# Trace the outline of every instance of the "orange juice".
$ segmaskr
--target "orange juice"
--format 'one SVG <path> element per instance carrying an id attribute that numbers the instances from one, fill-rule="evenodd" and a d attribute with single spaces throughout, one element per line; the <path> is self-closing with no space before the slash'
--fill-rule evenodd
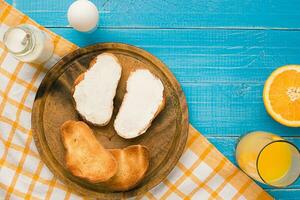
<path id="1" fill-rule="evenodd" d="M 270 183 L 277 181 L 284 177 L 288 172 L 290 169 L 292 161 L 292 152 L 291 152 L 289 144 L 280 142 L 274 142 L 267 146 L 262 150 L 260 155 L 258 159 L 258 171 L 264 181 Z"/>
<path id="2" fill-rule="evenodd" d="M 238 163 L 242 170 L 246 172 L 249 175 L 257 180 L 263 181 L 257 172 L 256 162 L 259 154 L 261 150 L 262 149 L 269 143 L 273 141 L 272 137 L 274 136 L 270 134 L 263 132 L 253 132 L 249 134 L 248 134 L 241 138 L 238 145 L 237 144 L 236 153 L 236 159 Z M 279 137 L 275 138 L 278 139 L 282 139 Z M 260 139 L 263 138 L 265 139 Z"/>
<path id="3" fill-rule="evenodd" d="M 287 141 L 280 137 L 274 134 L 260 131 L 255 131 L 257 132 L 252 132 L 242 137 L 238 143 L 236 147 L 236 160 L 240 168 L 248 175 L 254 179 L 261 182 L 271 185 L 271 186 L 282 187 L 289 185 L 296 181 L 299 176 L 300 172 L 300 156 L 299 151 L 296 146 Z"/>

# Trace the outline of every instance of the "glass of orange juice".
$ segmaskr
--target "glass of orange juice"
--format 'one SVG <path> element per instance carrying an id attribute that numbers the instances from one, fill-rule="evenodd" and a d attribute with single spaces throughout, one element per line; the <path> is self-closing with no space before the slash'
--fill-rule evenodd
<path id="1" fill-rule="evenodd" d="M 293 144 L 274 134 L 260 131 L 256 131 L 247 134 L 240 139 L 236 147 L 236 159 L 238 164 L 243 171 L 251 177 L 256 180 L 274 187 L 285 187 L 295 182 L 298 178 L 300 174 L 300 153 L 298 148 Z"/>

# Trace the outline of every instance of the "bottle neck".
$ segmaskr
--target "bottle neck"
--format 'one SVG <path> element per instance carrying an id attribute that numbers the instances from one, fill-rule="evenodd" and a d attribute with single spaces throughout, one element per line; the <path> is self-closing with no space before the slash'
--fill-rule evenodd
<path id="1" fill-rule="evenodd" d="M 24 25 L 19 25 L 21 26 L 13 27 L 9 28 L 5 33 L 3 39 L 3 41 L 5 45 L 9 52 L 13 54 L 18 56 L 23 55 L 25 55 L 29 53 L 33 50 L 35 43 L 35 38 L 32 30 Z"/>

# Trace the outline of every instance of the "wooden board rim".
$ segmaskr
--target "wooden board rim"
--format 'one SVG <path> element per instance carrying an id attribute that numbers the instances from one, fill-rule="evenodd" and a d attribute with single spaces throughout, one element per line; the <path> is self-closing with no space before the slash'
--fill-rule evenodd
<path id="1" fill-rule="evenodd" d="M 171 171 L 174 168 L 182 154 L 185 147 L 188 135 L 188 129 L 189 125 L 188 118 L 188 112 L 185 97 L 179 83 L 166 65 L 157 58 L 148 52 L 135 46 L 119 43 L 100 43 L 98 44 L 78 49 L 65 56 L 49 70 L 41 83 L 36 95 L 32 111 L 32 128 L 34 140 L 41 158 L 53 173 L 69 187 L 74 191 L 81 194 L 103 199 L 117 199 L 143 195 L 149 190 L 160 183 Z M 43 91 L 46 91 L 47 85 L 46 85 L 48 77 L 58 68 L 64 65 L 65 62 L 69 62 L 83 53 L 87 53 L 99 48 L 103 50 L 115 49 L 126 50 L 139 55 L 151 62 L 170 78 L 174 88 L 177 92 L 180 105 L 183 115 L 181 121 L 182 128 L 181 129 L 180 139 L 174 155 L 170 160 L 167 167 L 163 168 L 159 175 L 148 181 L 148 183 L 139 188 L 130 190 L 125 192 L 101 193 L 94 191 L 88 190 L 69 180 L 61 171 L 57 170 L 55 159 L 52 154 L 46 142 L 44 135 L 40 133 L 38 124 L 39 120 L 39 108 L 42 104 L 43 95 Z"/>

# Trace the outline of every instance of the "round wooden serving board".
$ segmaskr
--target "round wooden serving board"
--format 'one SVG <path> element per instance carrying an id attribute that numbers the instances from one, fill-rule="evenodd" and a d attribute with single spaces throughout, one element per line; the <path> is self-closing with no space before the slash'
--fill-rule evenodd
<path id="1" fill-rule="evenodd" d="M 76 50 L 63 58 L 49 71 L 39 87 L 33 107 L 32 118 L 32 125 L 35 142 L 42 159 L 53 173 L 75 191 L 81 194 L 102 199 L 120 199 L 124 197 L 130 197 L 143 194 L 161 182 L 175 166 L 183 152 L 187 140 L 188 132 L 188 112 L 185 97 L 179 84 L 173 75 L 163 63 L 151 54 L 143 50 L 136 47 L 124 44 L 114 43 L 104 43 Z M 93 130 L 97 138 L 105 148 L 123 148 L 130 145 L 137 144 L 145 145 L 149 150 L 151 159 L 149 169 L 145 177 L 134 189 L 124 192 L 118 192 L 108 191 L 99 184 L 93 184 L 72 175 L 65 166 L 64 160 L 65 150 L 61 140 L 60 127 L 66 120 L 82 120 L 74 108 L 71 92 L 74 81 L 80 74 L 86 71 L 91 60 L 96 56 L 105 52 L 110 52 L 117 56 L 122 66 L 122 74 L 114 101 L 114 114 L 109 124 L 103 127 L 97 127 L 89 124 Z M 166 106 L 154 120 L 150 128 L 142 135 L 134 139 L 124 139 L 118 136 L 113 127 L 113 123 L 125 93 L 126 87 L 126 80 L 131 72 L 140 68 L 146 68 L 158 77 L 163 83 L 165 88 Z"/>

